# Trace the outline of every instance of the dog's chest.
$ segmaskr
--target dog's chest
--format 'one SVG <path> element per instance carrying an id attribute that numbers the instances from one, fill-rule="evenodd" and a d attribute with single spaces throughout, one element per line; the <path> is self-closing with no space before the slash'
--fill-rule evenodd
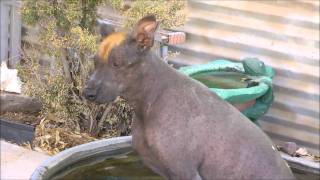
<path id="1" fill-rule="evenodd" d="M 136 132 L 137 129 L 135 129 L 133 135 L 133 147 L 135 151 L 137 151 L 139 155 L 144 163 L 145 164 L 154 171 L 160 174 L 162 174 L 163 168 L 157 156 L 155 155 L 158 153 L 154 152 L 154 150 L 155 149 L 150 146 L 150 142 L 148 142 L 148 138 L 145 135 L 143 131 L 144 130 Z"/>
<path id="2" fill-rule="evenodd" d="M 139 124 L 137 124 L 135 123 L 133 127 L 133 148 L 140 154 L 144 156 L 150 156 L 151 152 L 151 146 L 150 137 L 148 137 L 144 128 Z"/>

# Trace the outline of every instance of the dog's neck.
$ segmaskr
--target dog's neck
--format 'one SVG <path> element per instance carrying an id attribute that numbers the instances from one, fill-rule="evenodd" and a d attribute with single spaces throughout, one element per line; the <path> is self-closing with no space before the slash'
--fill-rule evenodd
<path id="1" fill-rule="evenodd" d="M 166 88 L 170 88 L 169 84 L 171 84 L 175 79 L 174 75 L 174 71 L 171 67 L 158 57 L 150 52 L 149 54 L 145 55 L 141 63 L 137 72 L 139 71 L 142 73 L 141 78 L 128 92 L 125 92 L 124 97 L 133 108 L 136 115 L 139 119 L 143 119 L 144 113 L 153 105 L 156 100 L 163 92 Z"/>

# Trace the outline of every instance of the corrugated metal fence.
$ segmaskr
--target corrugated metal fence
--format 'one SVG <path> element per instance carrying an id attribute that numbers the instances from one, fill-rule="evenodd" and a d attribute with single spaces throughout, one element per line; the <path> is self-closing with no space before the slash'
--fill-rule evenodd
<path id="1" fill-rule="evenodd" d="M 20 58 L 21 40 L 21 16 L 19 11 L 20 7 L 21 1 L 11 0 L 0 0 L 0 60 L 3 61 L 9 61 L 9 67 L 15 67 Z"/>
<path id="2" fill-rule="evenodd" d="M 319 153 L 319 1 L 308 0 L 272 1 L 225 1 L 211 0 L 205 1 L 193 0 L 189 0 L 188 8 L 189 6 L 188 20 L 185 27 L 178 29 L 187 32 L 187 43 L 177 46 L 173 46 L 169 49 L 173 51 L 180 51 L 181 54 L 171 59 L 173 61 L 184 64 L 197 64 L 220 58 L 226 59 L 237 60 L 247 57 L 257 57 L 276 70 L 278 76 L 274 79 L 275 101 L 270 110 L 260 121 L 262 127 L 276 143 L 279 141 L 293 141 L 312 150 L 314 152 Z"/>

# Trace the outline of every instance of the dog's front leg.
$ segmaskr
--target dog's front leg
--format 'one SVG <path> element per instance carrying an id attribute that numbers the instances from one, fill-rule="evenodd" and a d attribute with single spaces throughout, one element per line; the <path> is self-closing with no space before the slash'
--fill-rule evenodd
<path id="1" fill-rule="evenodd" d="M 200 175 L 198 171 L 194 176 L 190 177 L 182 177 L 174 175 L 170 175 L 170 177 L 165 179 L 174 180 L 183 180 L 181 179 L 190 180 L 203 180 L 203 179 Z"/>

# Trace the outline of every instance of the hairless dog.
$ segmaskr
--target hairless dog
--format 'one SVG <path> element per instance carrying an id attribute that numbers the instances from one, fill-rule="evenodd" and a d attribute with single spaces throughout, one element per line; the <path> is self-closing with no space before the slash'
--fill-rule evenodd
<path id="1" fill-rule="evenodd" d="M 154 171 L 167 179 L 192 180 L 235 179 L 295 179 L 286 163 L 275 149 L 271 141 L 256 125 L 251 122 L 236 109 L 213 93 L 206 87 L 200 83 L 178 72 L 161 60 L 150 50 L 154 42 L 154 35 L 159 23 L 152 14 L 141 19 L 136 25 L 131 32 L 113 32 L 102 39 L 99 51 L 95 57 L 95 70 L 87 83 L 84 94 L 87 99 L 100 103 L 112 102 L 118 95 L 124 97 L 133 108 L 135 113 L 132 127 L 133 135 L 133 147 L 141 157 L 144 163 Z"/>

